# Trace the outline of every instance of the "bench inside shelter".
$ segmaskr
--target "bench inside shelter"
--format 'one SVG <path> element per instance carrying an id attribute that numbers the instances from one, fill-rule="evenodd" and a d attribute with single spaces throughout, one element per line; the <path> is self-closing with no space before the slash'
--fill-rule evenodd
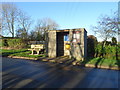
<path id="1" fill-rule="evenodd" d="M 31 53 L 32 55 L 36 54 L 37 53 L 38 56 L 40 53 L 40 52 L 44 52 L 44 45 L 42 44 L 32 44 L 31 47 L 31 49 L 27 49 L 33 52 Z M 36 52 L 36 53 L 35 53 L 35 52 Z"/>

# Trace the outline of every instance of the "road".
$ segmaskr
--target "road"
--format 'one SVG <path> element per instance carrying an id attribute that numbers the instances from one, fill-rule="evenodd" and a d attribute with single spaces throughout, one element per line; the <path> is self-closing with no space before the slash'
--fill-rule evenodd
<path id="1" fill-rule="evenodd" d="M 120 76 L 120 71 L 110 70 L 100 69 L 92 68 L 88 68 L 76 66 L 60 64 L 52 63 L 48 62 L 36 61 L 27 60 L 19 59 L 15 59 L 3 57 L 2 60 L 2 88 L 120 88 L 120 82 L 119 84 L 120 79 L 119 74 Z"/>

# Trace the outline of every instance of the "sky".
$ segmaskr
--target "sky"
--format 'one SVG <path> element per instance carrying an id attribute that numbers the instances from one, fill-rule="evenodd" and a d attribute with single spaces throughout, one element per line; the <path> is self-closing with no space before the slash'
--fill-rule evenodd
<path id="1" fill-rule="evenodd" d="M 47 17 L 52 19 L 58 23 L 60 27 L 58 28 L 61 29 L 65 29 L 80 28 L 84 28 L 86 29 L 88 33 L 86 34 L 90 35 L 94 35 L 94 33 L 92 29 L 91 30 L 91 26 L 93 26 L 97 25 L 97 21 L 99 20 L 100 15 L 113 15 L 113 12 L 118 10 L 118 2 L 14 2 L 18 7 L 19 8 L 26 12 L 34 21 L 32 24 L 32 28 L 35 25 L 37 20 L 40 19 L 45 18 Z"/>

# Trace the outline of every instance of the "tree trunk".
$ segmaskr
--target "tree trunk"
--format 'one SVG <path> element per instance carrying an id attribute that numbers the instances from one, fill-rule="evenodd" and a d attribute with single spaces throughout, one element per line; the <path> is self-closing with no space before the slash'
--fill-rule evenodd
<path id="1" fill-rule="evenodd" d="M 107 46 L 106 45 L 107 39 L 106 37 L 103 43 L 103 47 Z"/>

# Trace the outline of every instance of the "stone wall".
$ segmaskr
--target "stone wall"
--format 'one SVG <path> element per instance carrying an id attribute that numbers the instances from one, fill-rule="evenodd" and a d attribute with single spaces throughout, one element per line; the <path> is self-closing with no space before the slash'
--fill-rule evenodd
<path id="1" fill-rule="evenodd" d="M 57 49 L 56 48 L 57 44 L 56 43 L 56 31 L 52 31 L 51 33 L 51 30 L 48 34 L 48 56 L 51 57 L 56 57 L 57 56 L 56 53 Z"/>
<path id="2" fill-rule="evenodd" d="M 70 38 L 71 48 L 70 53 L 71 55 L 70 56 L 78 60 L 84 60 L 87 56 L 87 33 L 85 29 L 83 28 L 81 29 L 77 29 L 71 30 L 69 34 L 70 34 Z M 80 35 L 79 39 L 80 37 L 80 43 L 73 43 L 73 36 L 72 38 L 73 34 L 74 31 L 81 31 Z"/>
<path id="3" fill-rule="evenodd" d="M 87 56 L 87 31 L 85 29 L 84 34 L 84 58 L 88 57 Z"/>

